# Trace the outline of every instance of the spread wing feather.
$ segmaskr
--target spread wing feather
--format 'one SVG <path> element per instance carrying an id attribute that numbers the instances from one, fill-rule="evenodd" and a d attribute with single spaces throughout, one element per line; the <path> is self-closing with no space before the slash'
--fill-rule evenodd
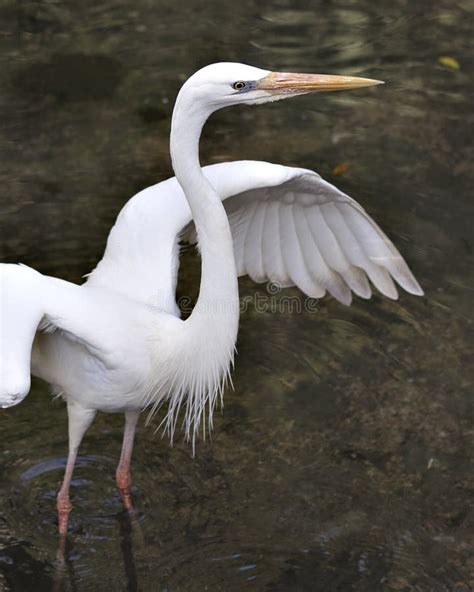
<path id="1" fill-rule="evenodd" d="M 350 305 L 353 292 L 363 298 L 370 298 L 372 293 L 368 279 L 377 290 L 388 298 L 397 299 L 398 295 L 394 280 L 408 292 L 419 295 L 423 292 L 404 260 L 391 241 L 358 203 L 310 170 L 285 168 L 289 172 L 287 178 L 276 184 L 250 189 L 229 197 L 223 196 L 234 240 L 234 248 L 239 276 L 247 274 L 256 282 L 273 281 L 283 286 L 296 285 L 309 297 L 321 298 L 327 291 L 343 304 Z"/>
<path id="2" fill-rule="evenodd" d="M 351 304 L 351 291 L 363 298 L 371 298 L 372 291 L 369 280 L 378 291 L 395 300 L 398 296 L 394 281 L 408 292 L 421 296 L 423 292 L 401 255 L 390 240 L 359 204 L 312 171 L 257 161 L 237 161 L 204 167 L 203 171 L 222 199 L 227 212 L 233 237 L 237 271 L 239 276 L 248 274 L 255 282 L 272 281 L 284 287 L 296 285 L 308 296 L 319 298 L 328 292 L 345 305 Z M 179 252 L 177 246 L 178 238 L 194 244 L 197 239 L 189 208 L 179 183 L 173 178 L 142 191 L 127 203 L 111 233 L 104 258 L 90 276 L 89 283 L 125 292 L 129 296 L 149 302 L 151 297 L 165 310 L 176 311 L 174 302 Z M 156 275 L 150 274 L 152 268 L 157 270 Z"/>

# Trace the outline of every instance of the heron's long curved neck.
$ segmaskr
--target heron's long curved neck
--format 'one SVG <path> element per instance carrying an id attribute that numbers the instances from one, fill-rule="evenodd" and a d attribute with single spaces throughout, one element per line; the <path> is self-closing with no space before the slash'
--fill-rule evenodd
<path id="1" fill-rule="evenodd" d="M 202 269 L 199 299 L 189 320 L 224 321 L 228 325 L 227 330 L 236 333 L 238 320 L 238 287 L 233 248 L 232 237 L 226 213 L 220 198 L 202 173 L 199 158 L 199 140 L 203 125 L 213 110 L 207 110 L 190 96 L 184 86 L 178 97 L 173 113 L 170 143 L 172 162 L 175 173 L 189 204 L 196 227 L 202 260 Z"/>

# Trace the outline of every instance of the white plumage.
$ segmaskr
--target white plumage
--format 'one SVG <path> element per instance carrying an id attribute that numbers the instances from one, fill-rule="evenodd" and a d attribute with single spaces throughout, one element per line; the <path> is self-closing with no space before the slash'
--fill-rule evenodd
<path id="1" fill-rule="evenodd" d="M 364 299 L 372 296 L 369 281 L 386 297 L 398 298 L 393 279 L 408 292 L 419 295 L 423 292 L 398 251 L 360 205 L 312 171 L 256 161 L 237 161 L 200 168 L 197 147 L 202 126 L 212 112 L 229 104 L 266 102 L 308 92 L 374 85 L 374 81 L 356 78 L 272 73 L 239 64 L 216 64 L 203 69 L 188 80 L 178 95 L 172 122 L 171 151 L 176 177 L 143 190 L 125 205 L 110 233 L 104 257 L 82 286 L 45 276 L 25 266 L 0 264 L 0 407 L 18 404 L 30 390 L 30 372 L 48 381 L 68 402 L 70 447 L 65 479 L 58 498 L 60 532 L 65 533 L 70 506 L 68 490 L 79 443 L 98 410 L 126 413 L 126 429 L 117 480 L 126 507 L 130 509 L 130 460 L 137 414 L 148 406 L 153 414 L 165 402 L 169 403 L 164 425 L 172 439 L 180 409 L 184 407 L 184 431 L 193 442 L 202 420 L 207 416 L 210 429 L 215 405 L 221 395 L 233 361 L 239 314 L 237 276 L 248 274 L 256 282 L 272 281 L 282 286 L 296 285 L 308 296 L 321 299 L 327 291 L 344 304 L 350 304 L 353 292 Z M 181 320 L 175 298 L 180 240 L 198 241 L 203 262 L 199 299 L 189 319 Z"/>
<path id="2" fill-rule="evenodd" d="M 398 295 L 390 275 L 408 292 L 417 295 L 422 294 L 421 288 L 395 246 L 359 204 L 312 171 L 260 162 L 241 161 L 204 167 L 204 173 L 214 185 L 220 177 L 220 194 L 229 217 L 239 277 L 247 274 L 256 282 L 272 281 L 283 286 L 297 285 L 308 296 L 322 298 L 327 291 L 344 304 L 351 304 L 351 291 L 363 298 L 369 298 L 371 294 L 367 274 L 379 292 L 394 300 Z M 239 191 L 242 187 L 231 188 L 232 180 L 243 176 L 253 187 Z M 196 241 L 195 228 L 189 228 L 185 236 L 191 243 Z M 266 186 L 261 186 L 263 170 L 267 175 Z"/>

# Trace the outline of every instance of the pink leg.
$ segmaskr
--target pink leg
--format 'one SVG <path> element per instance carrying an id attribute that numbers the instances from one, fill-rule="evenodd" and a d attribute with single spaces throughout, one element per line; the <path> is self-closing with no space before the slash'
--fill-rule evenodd
<path id="1" fill-rule="evenodd" d="M 71 400 L 68 404 L 69 442 L 69 452 L 64 476 L 62 485 L 57 497 L 58 527 L 60 536 L 66 536 L 67 530 L 69 513 L 72 509 L 72 505 L 69 498 L 69 492 L 74 466 L 81 441 L 86 431 L 91 424 L 96 414 L 95 410 L 86 409 Z"/>
<path id="2" fill-rule="evenodd" d="M 120 492 L 124 506 L 130 514 L 133 510 L 131 495 L 131 487 L 132 483 L 130 467 L 137 421 L 139 416 L 139 412 L 133 411 L 125 412 L 125 425 L 122 449 L 119 463 L 116 472 L 116 482 Z"/>

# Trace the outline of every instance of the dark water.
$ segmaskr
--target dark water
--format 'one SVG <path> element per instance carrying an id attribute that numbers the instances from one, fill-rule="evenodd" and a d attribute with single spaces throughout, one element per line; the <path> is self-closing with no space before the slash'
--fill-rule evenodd
<path id="1" fill-rule="evenodd" d="M 55 495 L 61 479 L 68 445 L 65 404 L 50 399 L 46 385 L 36 382 L 23 405 L 0 413 L 0 590 L 226 591 L 467 591 L 474 588 L 470 505 L 473 422 L 472 394 L 472 179 L 468 165 L 473 156 L 468 77 L 472 76 L 472 4 L 467 1 L 367 1 L 230 0 L 201 3 L 141 0 L 113 2 L 3 1 L 0 6 L 0 260 L 25 263 L 43 272 L 79 282 L 100 257 L 108 231 L 121 206 L 138 189 L 171 175 L 167 144 L 172 103 L 182 80 L 200 66 L 218 60 L 238 60 L 271 69 L 348 73 L 387 80 L 383 88 L 299 99 L 252 109 L 236 108 L 217 114 L 207 126 L 202 144 L 203 163 L 250 157 L 314 168 L 361 202 L 395 241 L 427 293 L 423 299 L 403 294 L 397 303 L 377 297 L 346 308 L 328 298 L 319 303 L 318 312 L 246 312 L 242 317 L 234 392 L 227 392 L 225 414 L 216 418 L 212 442 L 199 443 L 196 460 L 179 442 L 172 450 L 150 428 L 140 425 L 134 461 L 135 499 L 140 516 L 131 524 L 122 513 L 113 475 L 121 444 L 122 417 L 101 415 L 85 437 L 72 488 L 73 511 L 65 567 L 56 562 Z M 180 294 L 196 294 L 200 262 L 191 251 L 184 255 Z M 266 293 L 246 278 L 240 283 L 242 297 Z M 351 164 L 343 174 L 332 173 L 342 163 Z"/>

